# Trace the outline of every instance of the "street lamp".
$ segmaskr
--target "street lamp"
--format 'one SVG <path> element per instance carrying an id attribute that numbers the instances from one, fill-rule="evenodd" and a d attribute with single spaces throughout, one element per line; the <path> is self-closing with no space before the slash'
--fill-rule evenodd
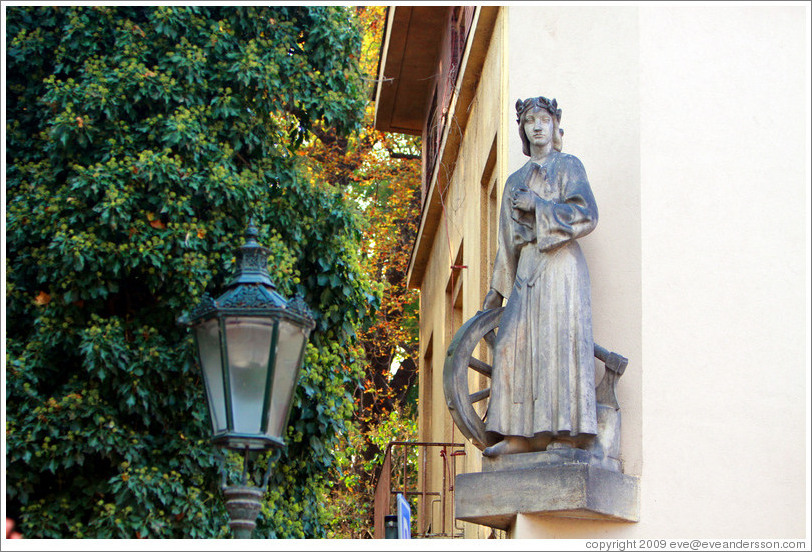
<path id="1" fill-rule="evenodd" d="M 212 429 L 212 441 L 216 446 L 244 453 L 242 485 L 223 488 L 232 529 L 238 538 L 251 538 L 268 478 L 267 469 L 262 487 L 247 486 L 248 458 L 268 449 L 285 447 L 284 435 L 306 343 L 315 324 L 304 301 L 298 296 L 289 301 L 277 292 L 267 270 L 268 250 L 257 243 L 257 230 L 252 221 L 246 232 L 246 243 L 237 250 L 235 275 L 219 298 L 213 300 L 207 293 L 190 314 L 179 319 L 179 323 L 190 327 L 193 331 L 206 392 Z"/>

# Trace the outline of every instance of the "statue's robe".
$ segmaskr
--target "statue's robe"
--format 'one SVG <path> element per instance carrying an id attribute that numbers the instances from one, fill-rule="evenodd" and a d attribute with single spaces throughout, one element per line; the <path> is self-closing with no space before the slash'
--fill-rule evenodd
<path id="1" fill-rule="evenodd" d="M 495 342 L 491 393 L 485 427 L 494 443 L 503 436 L 550 437 L 573 437 L 578 442 L 589 441 L 597 432 L 590 281 L 586 261 L 576 240 L 592 231 L 598 220 L 597 207 L 582 164 L 576 157 L 553 151 L 541 166 L 531 160 L 508 178 L 503 195 L 500 214 L 499 243 L 491 287 L 508 299 Z M 512 189 L 524 186 L 538 196 L 534 213 L 512 208 Z"/>

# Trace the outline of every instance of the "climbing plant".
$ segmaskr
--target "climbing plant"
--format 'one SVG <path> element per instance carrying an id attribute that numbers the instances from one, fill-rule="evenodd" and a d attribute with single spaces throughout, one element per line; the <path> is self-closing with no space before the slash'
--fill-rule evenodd
<path id="1" fill-rule="evenodd" d="M 373 526 L 373 496 L 388 441 L 416 439 L 417 361 L 417 336 L 418 294 L 407 287 L 406 276 L 411 249 L 416 235 L 419 210 L 421 170 L 419 137 L 380 132 L 374 128 L 375 105 L 370 101 L 366 107 L 363 124 L 356 132 L 342 135 L 327 125 L 314 125 L 313 137 L 298 151 L 307 174 L 315 181 L 329 181 L 357 206 L 362 215 L 362 233 L 361 264 L 381 295 L 381 304 L 370 323 L 359 331 L 364 378 L 354 387 L 355 408 L 352 427 L 337 445 L 333 489 L 329 500 L 332 535 L 350 538 L 371 536 Z M 362 37 L 359 59 L 368 98 L 374 97 L 386 12 L 384 7 L 366 6 L 355 9 Z"/>
<path id="2" fill-rule="evenodd" d="M 308 348 L 283 453 L 273 453 L 273 473 L 256 534 L 266 537 L 325 537 L 329 512 L 325 507 L 338 438 L 348 430 L 363 352 L 356 332 L 369 325 L 382 295 L 363 266 L 360 245 L 365 237 L 355 203 L 321 175 L 310 175 L 299 153 L 318 129 L 328 128 L 338 140 L 353 134 L 362 120 L 365 99 L 357 55 L 362 42 L 353 9 L 332 7 L 11 6 L 6 8 L 7 195 L 6 329 L 7 501 L 25 538 L 77 537 L 188 538 L 227 536 L 226 519 L 219 492 L 220 467 L 208 438 L 206 405 L 189 335 L 174 322 L 206 292 L 218 296 L 233 267 L 234 253 L 250 215 L 258 221 L 261 242 L 270 249 L 269 270 L 283 295 L 301 294 L 314 312 L 317 325 Z M 240 468 L 226 458 L 226 472 Z"/>

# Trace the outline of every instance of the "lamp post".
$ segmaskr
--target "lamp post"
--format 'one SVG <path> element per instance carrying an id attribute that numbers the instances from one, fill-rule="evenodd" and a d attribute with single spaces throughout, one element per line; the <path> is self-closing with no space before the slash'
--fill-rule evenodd
<path id="1" fill-rule="evenodd" d="M 261 488 L 248 485 L 249 458 L 267 449 L 285 447 L 284 435 L 306 343 L 315 324 L 304 301 L 298 296 L 289 301 L 277 292 L 267 270 L 268 250 L 257 243 L 257 230 L 252 221 L 246 232 L 246 243 L 237 250 L 236 273 L 220 297 L 213 299 L 206 294 L 190 314 L 179 319 L 179 323 L 190 327 L 194 335 L 206 393 L 212 429 L 212 440 L 215 445 L 242 453 L 244 457 L 242 485 L 223 487 L 227 509 L 231 518 L 230 525 L 238 538 L 250 538 L 256 522 L 269 474 L 267 469 Z"/>

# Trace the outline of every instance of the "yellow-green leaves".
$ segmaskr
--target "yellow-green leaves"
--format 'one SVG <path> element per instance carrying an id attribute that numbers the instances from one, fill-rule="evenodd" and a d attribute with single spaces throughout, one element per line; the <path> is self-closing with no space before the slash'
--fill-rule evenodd
<path id="1" fill-rule="evenodd" d="M 241 244 L 249 215 L 258 222 L 261 242 L 270 250 L 268 267 L 279 289 L 288 297 L 300 292 L 318 319 L 291 418 L 290 445 L 272 484 L 285 487 L 276 503 L 266 505 L 259 529 L 264 536 L 325 536 L 325 477 L 352 410 L 351 392 L 357 380 L 355 332 L 367 322 L 374 294 L 356 255 L 362 239 L 358 217 L 339 189 L 309 185 L 295 154 L 314 124 L 329 124 L 342 134 L 358 125 L 365 100 L 357 86 L 357 63 L 347 56 L 361 45 L 348 8 L 235 6 L 13 6 L 7 9 L 7 286 L 8 404 L 8 498 L 22 512 L 21 527 L 26 537 L 221 537 L 225 521 L 217 486 L 219 476 L 208 438 L 208 416 L 191 336 L 174 322 L 206 292 L 217 294 L 232 273 L 234 248 Z"/>

